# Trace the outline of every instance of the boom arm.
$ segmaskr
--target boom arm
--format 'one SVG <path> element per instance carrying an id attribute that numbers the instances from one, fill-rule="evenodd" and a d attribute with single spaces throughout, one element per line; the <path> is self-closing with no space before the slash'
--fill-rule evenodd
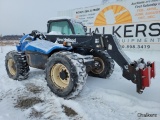
<path id="1" fill-rule="evenodd" d="M 93 34 L 93 38 L 87 41 L 79 43 L 73 43 L 72 46 L 73 48 L 80 47 L 97 50 L 107 50 L 108 53 L 115 62 L 122 68 L 123 74 L 122 74 L 124 78 L 125 78 L 132 81 L 132 82 L 136 84 L 138 93 L 142 93 L 145 87 L 149 87 L 150 83 L 150 79 L 153 77 L 155 77 L 154 63 L 147 62 L 146 64 L 144 61 L 144 59 L 140 58 L 139 60 L 132 62 L 131 61 L 129 57 L 125 54 L 120 45 L 116 37 L 112 35 L 108 34 L 102 35 L 98 34 Z M 100 38 L 97 42 L 97 36 L 99 35 Z"/>
<path id="2" fill-rule="evenodd" d="M 139 60 L 132 62 L 131 61 L 128 57 L 124 52 L 121 47 L 116 37 L 111 35 L 105 35 L 101 38 L 103 38 L 104 47 L 107 51 L 109 55 L 113 58 L 122 69 L 123 71 L 123 77 L 124 77 L 129 80 L 130 80 L 137 85 L 137 91 L 138 93 L 142 93 L 144 91 L 142 91 L 145 87 L 149 87 L 150 83 L 150 79 L 153 77 L 155 77 L 154 63 L 147 62 L 146 64 L 144 61 L 144 59 L 140 58 Z"/>

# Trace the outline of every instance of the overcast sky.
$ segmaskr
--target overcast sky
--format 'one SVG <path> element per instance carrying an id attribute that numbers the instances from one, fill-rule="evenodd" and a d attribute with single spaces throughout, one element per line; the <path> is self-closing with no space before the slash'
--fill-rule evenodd
<path id="1" fill-rule="evenodd" d="M 0 0 L 0 35 L 15 34 L 29 33 L 30 32 L 33 30 L 38 30 L 44 32 L 46 31 L 47 27 L 47 21 L 49 18 L 56 17 L 57 15 L 57 11 L 67 10 L 69 9 L 73 9 L 81 7 L 86 7 L 94 5 L 98 5 L 101 4 L 101 0 Z"/>

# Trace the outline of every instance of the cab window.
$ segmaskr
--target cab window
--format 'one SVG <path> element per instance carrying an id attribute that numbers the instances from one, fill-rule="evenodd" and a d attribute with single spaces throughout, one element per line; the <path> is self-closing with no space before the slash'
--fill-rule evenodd
<path id="1" fill-rule="evenodd" d="M 72 35 L 72 32 L 70 27 L 67 21 L 60 21 L 56 22 L 52 22 L 50 25 L 49 33 L 50 32 L 54 32 L 55 34 L 58 33 L 56 34 L 68 35 Z"/>

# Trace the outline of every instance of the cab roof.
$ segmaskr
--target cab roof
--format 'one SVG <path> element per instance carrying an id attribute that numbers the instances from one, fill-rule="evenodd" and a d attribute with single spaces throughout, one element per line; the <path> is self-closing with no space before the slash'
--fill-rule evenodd
<path id="1" fill-rule="evenodd" d="M 54 17 L 49 19 L 48 22 L 51 21 L 66 20 L 74 21 L 78 22 L 82 22 L 81 23 L 83 22 L 78 19 L 73 18 L 68 16 L 63 16 L 61 17 Z"/>
<path id="2" fill-rule="evenodd" d="M 68 16 L 63 16 L 61 17 L 54 17 L 49 19 L 48 21 L 58 20 L 69 19 L 67 20 L 74 19 Z"/>

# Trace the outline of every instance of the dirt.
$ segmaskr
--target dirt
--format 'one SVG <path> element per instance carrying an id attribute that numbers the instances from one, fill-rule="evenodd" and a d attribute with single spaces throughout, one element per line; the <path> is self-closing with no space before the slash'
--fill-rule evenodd
<path id="1" fill-rule="evenodd" d="M 72 117 L 78 115 L 78 113 L 71 108 L 68 107 L 64 105 L 62 105 L 63 110 L 64 108 L 64 112 L 67 116 Z"/>
<path id="2" fill-rule="evenodd" d="M 36 104 L 44 102 L 44 101 L 39 98 L 35 97 L 29 98 L 24 98 L 22 97 L 18 99 L 17 102 L 14 107 L 18 108 L 25 109 L 29 108 Z"/>
<path id="3" fill-rule="evenodd" d="M 39 111 L 35 110 L 37 109 L 32 108 L 32 112 L 31 112 L 29 117 L 32 118 L 41 118 L 43 116 L 43 112 Z"/>
<path id="4" fill-rule="evenodd" d="M 35 94 L 40 93 L 44 90 L 43 89 L 41 86 L 37 86 L 32 83 L 29 83 L 25 85 L 28 91 L 29 91 Z"/>

